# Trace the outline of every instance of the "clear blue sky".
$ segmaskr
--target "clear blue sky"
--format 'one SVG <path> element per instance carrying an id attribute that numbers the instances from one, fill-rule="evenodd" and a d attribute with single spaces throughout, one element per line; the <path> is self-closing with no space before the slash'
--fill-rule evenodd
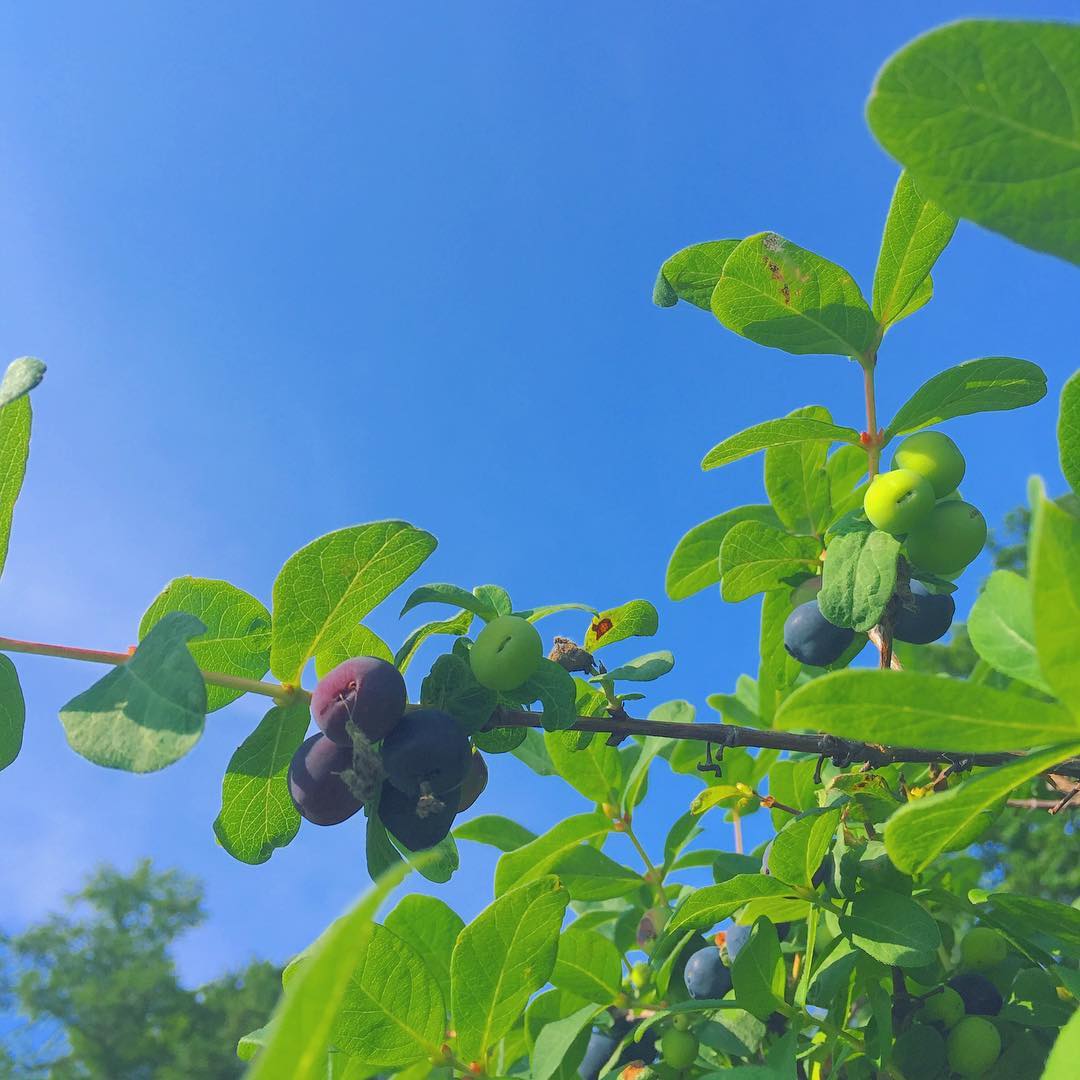
<path id="1" fill-rule="evenodd" d="M 726 433 L 810 403 L 828 404 L 840 421 L 862 426 L 858 372 L 841 358 L 791 357 L 738 340 L 697 309 L 655 310 L 649 296 L 658 263 L 685 243 L 772 229 L 847 266 L 868 290 L 895 168 L 868 134 L 862 109 L 877 66 L 915 33 L 973 9 L 952 3 L 782 5 L 511 2 L 449 4 L 192 5 L 139 3 L 10 5 L 0 14 L 0 359 L 35 353 L 51 365 L 38 393 L 30 468 L 0 594 L 0 634 L 107 648 L 132 643 L 141 611 L 173 575 L 228 577 L 266 600 L 280 562 L 312 537 L 351 523 L 400 516 L 434 532 L 442 543 L 418 580 L 503 583 L 521 604 L 579 599 L 603 606 L 644 595 L 661 607 L 660 638 L 679 661 L 649 699 L 703 699 L 755 665 L 757 602 L 725 607 L 713 592 L 675 606 L 662 597 L 666 557 L 687 526 L 762 495 L 759 459 L 702 475 L 699 457 Z M 185 977 L 201 980 L 256 953 L 282 959 L 309 941 L 364 885 L 362 828 L 303 829 L 294 844 L 257 869 L 230 861 L 211 835 L 225 762 L 261 712 L 246 701 L 211 717 L 203 743 L 176 768 L 144 778 L 95 769 L 66 749 L 56 711 L 101 672 L 79 665 L 20 657 L 29 710 L 24 756 L 0 777 L 0 926 L 14 929 L 44 911 L 101 859 L 127 866 L 143 854 L 205 878 L 211 918 L 180 950 Z M 964 492 L 994 521 L 1023 499 L 1026 476 L 1039 471 L 1060 488 L 1053 438 L 1056 391 L 1077 364 L 1074 320 L 1066 316 L 1076 270 L 963 224 L 936 272 L 937 299 L 890 335 L 880 363 L 881 410 L 887 417 L 925 377 L 966 358 L 997 353 L 1034 359 L 1050 373 L 1053 397 L 1026 412 L 950 424 L 970 463 Z M 477 812 L 508 813 L 539 830 L 586 805 L 568 788 L 501 756 Z M 463 844 L 463 869 L 443 894 L 468 917 L 490 898 L 491 855 Z M 639 822 L 654 847 L 694 788 L 658 775 Z M 980 14 L 1070 16 L 1075 4 L 981 3 Z M 395 645 L 407 631 L 391 601 L 371 622 Z M 727 827 L 715 822 L 711 843 L 729 844 Z M 576 618 L 548 630 L 581 634 Z"/>

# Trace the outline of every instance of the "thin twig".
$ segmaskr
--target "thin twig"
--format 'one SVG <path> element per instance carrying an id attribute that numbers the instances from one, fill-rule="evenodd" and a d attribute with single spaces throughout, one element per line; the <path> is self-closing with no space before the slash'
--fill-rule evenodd
<path id="1" fill-rule="evenodd" d="M 1012 808 L 1030 810 L 1046 810 L 1052 814 L 1066 808 L 1080 808 L 1080 804 L 1071 802 L 1074 794 L 1070 794 L 1065 800 L 1029 798 L 1025 799 L 1008 799 L 1006 805 Z"/>

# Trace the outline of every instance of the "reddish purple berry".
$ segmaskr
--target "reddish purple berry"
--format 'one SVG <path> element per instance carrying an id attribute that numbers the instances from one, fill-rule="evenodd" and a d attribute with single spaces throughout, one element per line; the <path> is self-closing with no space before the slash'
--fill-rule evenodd
<path id="1" fill-rule="evenodd" d="M 362 802 L 348 789 L 339 774 L 352 765 L 352 751 L 333 742 L 322 734 L 315 734 L 307 739 L 297 750 L 290 764 L 288 775 L 289 792 L 296 808 L 306 820 L 318 825 L 333 825 L 345 821 L 361 808 Z"/>
<path id="2" fill-rule="evenodd" d="M 404 679 L 394 665 L 378 658 L 365 656 L 348 659 L 323 676 L 312 694 L 311 709 L 313 717 L 325 735 L 339 745 L 351 746 L 346 724 L 350 719 L 371 742 L 381 740 L 392 730 L 405 712 L 407 695 Z"/>

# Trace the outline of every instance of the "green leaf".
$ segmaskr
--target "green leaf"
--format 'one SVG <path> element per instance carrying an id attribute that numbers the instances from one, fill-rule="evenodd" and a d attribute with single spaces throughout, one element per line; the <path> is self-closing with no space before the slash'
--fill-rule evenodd
<path id="1" fill-rule="evenodd" d="M 604 675 L 593 677 L 592 682 L 623 680 L 637 682 L 653 681 L 671 671 L 675 663 L 673 654 L 667 650 L 660 650 L 637 657 L 605 673 Z"/>
<path id="2" fill-rule="evenodd" d="M 510 749 L 512 753 L 538 775 L 543 776 L 550 776 L 557 775 L 557 771 L 546 749 L 544 734 L 534 729 L 516 729 L 524 732 L 524 737 L 517 746 Z"/>
<path id="3" fill-rule="evenodd" d="M 776 878 L 759 874 L 739 874 L 717 885 L 703 887 L 692 893 L 678 905 L 663 934 L 667 936 L 690 929 L 704 929 L 721 922 L 745 904 L 753 900 L 795 896 L 792 887 Z"/>
<path id="4" fill-rule="evenodd" d="M 882 963 L 904 967 L 919 967 L 931 962 L 942 941 L 937 924 L 924 908 L 913 899 L 887 889 L 869 888 L 856 894 L 847 913 L 839 917 L 840 931 L 850 938 L 854 945 Z"/>
<path id="5" fill-rule="evenodd" d="M 923 873 L 943 853 L 954 849 L 957 842 L 985 812 L 996 806 L 1020 785 L 1080 751 L 1080 741 L 1056 746 L 1021 759 L 1011 764 L 985 771 L 955 787 L 943 792 L 910 801 L 891 816 L 887 823 L 885 837 L 888 854 L 897 867 L 907 873 Z"/>
<path id="6" fill-rule="evenodd" d="M 999 672 L 1051 694 L 1051 690 L 1041 673 L 1035 648 L 1031 585 L 1028 580 L 1011 571 L 997 570 L 990 575 L 970 612 L 966 625 L 971 642 L 979 656 Z"/>
<path id="7" fill-rule="evenodd" d="M 419 627 L 408 636 L 393 658 L 395 665 L 404 673 L 421 645 L 431 636 L 441 634 L 460 636 L 467 634 L 474 617 L 471 611 L 463 610 L 451 619 L 428 622 Z"/>
<path id="8" fill-rule="evenodd" d="M 530 1076 L 535 1080 L 548 1080 L 558 1072 L 565 1059 L 569 1056 L 574 1045 L 590 1027 L 598 1011 L 596 1005 L 590 1003 L 566 1017 L 543 1024 L 530 1057 Z"/>
<path id="9" fill-rule="evenodd" d="M 910 174 L 904 170 L 897 181 L 887 219 L 873 284 L 872 310 L 880 325 L 886 327 L 899 319 L 929 276 L 931 269 L 955 231 L 956 219 L 922 196 Z"/>
<path id="10" fill-rule="evenodd" d="M 865 488 L 862 482 L 866 476 L 868 468 L 867 454 L 864 447 L 843 445 L 837 448 L 826 460 L 826 472 L 828 477 L 830 501 L 833 518 L 841 517 L 852 510 L 862 507 Z"/>
<path id="11" fill-rule="evenodd" d="M 473 743 L 478 749 L 491 754 L 497 754 L 509 752 L 515 752 L 525 744 L 528 737 L 528 729 L 520 727 L 503 726 L 474 732 L 472 736 Z"/>
<path id="12" fill-rule="evenodd" d="M 372 880 L 378 880 L 383 876 L 406 864 L 393 844 L 385 827 L 374 810 L 365 806 L 366 826 L 365 859 L 368 873 Z"/>
<path id="13" fill-rule="evenodd" d="M 344 661 L 354 657 L 369 656 L 393 662 L 393 653 L 384 640 L 363 624 L 354 627 L 340 637 L 336 637 L 317 653 L 315 659 L 316 677 L 321 679 L 324 675 Z"/>
<path id="14" fill-rule="evenodd" d="M 779 1009 L 783 1009 L 786 972 L 775 927 L 766 917 L 759 917 L 753 926 L 749 938 L 739 952 L 732 966 L 732 980 L 736 1000 L 740 1006 L 762 1021 L 766 1020 Z"/>
<path id="15" fill-rule="evenodd" d="M 26 395 L 40 384 L 46 372 L 46 365 L 39 359 L 33 357 L 25 356 L 12 361 L 8 366 L 0 383 L 0 409 Z"/>
<path id="16" fill-rule="evenodd" d="M 829 483 L 826 465 L 829 446 L 824 442 L 802 442 L 795 444 L 774 446 L 766 451 L 764 465 L 764 482 L 769 499 L 782 523 L 793 532 L 821 534 L 830 516 Z M 792 411 L 788 419 L 808 419 L 831 424 L 831 414 L 822 406 L 809 406 Z"/>
<path id="17" fill-rule="evenodd" d="M 1080 263 L 1080 193 L 1074 179 L 1080 167 L 1080 146 L 1073 104 L 1080 95 L 1080 27 L 1071 24 L 991 20 L 964 20 L 924 34 L 892 57 L 879 74 L 866 109 L 870 126 L 883 147 L 913 173 L 922 192 L 957 217 L 967 218 L 1035 249 Z"/>
<path id="18" fill-rule="evenodd" d="M 384 919 L 386 928 L 412 945 L 439 986 L 444 1002 L 449 1002 L 451 993 L 450 982 L 451 957 L 457 939 L 465 925 L 461 917 L 439 898 L 416 893 L 403 897 Z"/>
<path id="19" fill-rule="evenodd" d="M 859 440 L 859 433 L 853 429 L 839 426 L 827 421 L 806 417 L 792 416 L 763 422 L 725 439 L 711 450 L 702 461 L 702 469 L 707 471 L 740 459 L 767 448 L 810 442 L 823 442 L 827 444 L 838 442 L 857 444 Z"/>
<path id="20" fill-rule="evenodd" d="M 879 623 L 896 588 L 897 568 L 901 545 L 895 536 L 875 529 L 867 522 L 857 521 L 843 531 L 834 534 L 828 546 L 828 556 L 823 563 L 822 586 L 817 598 L 820 610 L 828 621 L 839 626 L 866 632 Z"/>
<path id="21" fill-rule="evenodd" d="M 438 603 L 452 605 L 471 612 L 487 622 L 495 618 L 501 613 L 492 597 L 484 592 L 477 596 L 477 591 L 490 587 L 480 587 L 472 592 L 452 584 L 436 583 L 416 588 L 410 595 L 399 613 L 399 618 L 423 603 Z"/>
<path id="22" fill-rule="evenodd" d="M 736 603 L 756 593 L 769 591 L 791 584 L 792 580 L 816 571 L 821 550 L 821 542 L 810 536 L 794 536 L 759 521 L 744 521 L 732 527 L 723 541 L 720 558 L 723 600 Z"/>
<path id="23" fill-rule="evenodd" d="M 572 676 L 560 664 L 543 657 L 538 668 L 522 687 L 514 692 L 522 700 L 528 702 L 539 700 L 543 708 L 541 720 L 545 729 L 551 731 L 569 729 L 576 720 L 576 687 Z"/>
<path id="24" fill-rule="evenodd" d="M 571 602 L 558 604 L 546 605 L 530 609 L 525 609 L 513 613 L 534 623 L 548 616 L 568 611 L 583 611 L 595 616 L 597 613 L 594 607 L 581 603 Z"/>
<path id="25" fill-rule="evenodd" d="M 891 321 L 890 326 L 894 325 L 927 304 L 933 297 L 934 289 L 932 277 L 929 274 L 917 288 L 910 301 Z"/>
<path id="26" fill-rule="evenodd" d="M 603 1005 L 610 1005 L 621 991 L 622 959 L 618 949 L 610 939 L 593 930 L 575 928 L 572 924 L 560 937 L 556 962 L 551 975 L 551 982 L 557 987 L 575 994 L 588 1001 Z"/>
<path id="27" fill-rule="evenodd" d="M 237 860 L 250 864 L 259 864 L 268 860 L 276 849 L 288 845 L 299 831 L 300 818 L 289 793 L 287 774 L 292 757 L 303 741 L 311 719 L 308 703 L 306 699 L 291 706 L 273 706 L 231 757 L 223 782 L 221 811 L 214 823 L 214 831 L 223 848 Z"/>
<path id="28" fill-rule="evenodd" d="M 226 581 L 188 577 L 172 580 L 153 601 L 141 619 L 138 634 L 140 642 L 165 614 L 175 611 L 185 612 L 196 617 L 207 627 L 205 632 L 191 639 L 188 647 L 197 665 L 203 670 L 258 680 L 268 671 L 271 633 L 271 617 L 264 605 L 254 597 Z M 207 711 L 212 712 L 223 707 L 242 695 L 243 691 L 211 685 L 207 685 Z"/>
<path id="29" fill-rule="evenodd" d="M 711 308 L 718 320 L 730 329 L 758 343 L 795 354 L 833 354 L 859 357 L 871 349 L 877 332 L 874 317 L 852 276 L 843 268 L 769 231 L 745 238 L 729 256 L 712 295 Z"/>
<path id="30" fill-rule="evenodd" d="M 682 600 L 709 586 L 720 583 L 720 568 L 719 555 L 724 538 L 733 526 L 744 521 L 753 520 L 779 527 L 781 522 L 770 505 L 751 505 L 730 510 L 696 526 L 684 535 L 677 545 L 668 563 L 665 584 L 667 594 L 671 600 Z"/>
<path id="31" fill-rule="evenodd" d="M 458 1033 L 457 1054 L 466 1061 L 481 1060 L 486 1051 L 508 1032 L 523 1013 L 530 997 L 548 981 L 555 963 L 560 929 L 569 895 L 556 879 L 543 876 L 502 895 L 460 933 L 451 959 L 452 1021 Z"/>
<path id="32" fill-rule="evenodd" d="M 25 704 L 16 668 L 7 656 L 0 654 L 0 772 L 14 762 L 21 750 L 25 720 Z"/>
<path id="33" fill-rule="evenodd" d="M 1049 686 L 1080 722 L 1080 563 L 1080 521 L 1054 503 L 1040 497 L 1035 504 L 1033 521 L 1029 543 L 1035 638 L 1039 667 Z"/>
<path id="34" fill-rule="evenodd" d="M 9 546 L 13 511 L 23 482 L 29 450 L 31 427 L 31 409 L 29 397 L 22 397 L 0 410 L 0 574 L 5 564 Z"/>
<path id="35" fill-rule="evenodd" d="M 780 588 L 763 594 L 759 643 L 761 659 L 761 669 L 771 680 L 773 686 L 780 691 L 785 691 L 793 685 L 801 672 L 801 665 L 788 654 L 784 646 L 783 630 L 785 621 L 792 611 L 789 588 Z"/>
<path id="36" fill-rule="evenodd" d="M 468 840 L 493 846 L 504 852 L 512 851 L 529 843 L 537 838 L 535 834 L 515 821 L 500 815 L 488 814 L 475 817 L 459 825 L 454 829 L 453 834 L 458 840 Z"/>
<path id="37" fill-rule="evenodd" d="M 779 729 L 819 731 L 870 742 L 936 749 L 945 741 L 951 750 L 976 752 L 1015 751 L 1067 740 L 1076 736 L 1080 726 L 1062 707 L 966 681 L 911 671 L 848 670 L 823 675 L 799 688 L 781 704 L 774 721 Z"/>
<path id="38" fill-rule="evenodd" d="M 511 888 L 550 874 L 558 874 L 574 900 L 602 900 L 624 896 L 642 886 L 642 877 L 617 863 L 592 845 L 610 833 L 611 823 L 600 813 L 594 812 L 565 818 L 546 833 L 524 845 L 504 854 L 497 863 L 494 879 L 494 890 L 497 897 Z"/>
<path id="39" fill-rule="evenodd" d="M 994 921 L 1002 925 L 1010 935 L 1024 941 L 1051 940 L 1054 950 L 1059 950 L 1074 959 L 1080 955 L 1080 912 L 1075 908 L 1033 896 L 994 891 L 988 898 L 990 913 Z M 1066 968 L 1058 968 L 1057 973 L 1063 976 Z"/>
<path id="40" fill-rule="evenodd" d="M 658 615 L 654 606 L 648 600 L 633 600 L 616 607 L 600 612 L 593 620 L 584 640 L 583 647 L 587 652 L 594 652 L 600 648 L 625 640 L 633 636 L 654 636 L 658 628 Z"/>
<path id="41" fill-rule="evenodd" d="M 1071 376 L 1062 389 L 1057 432 L 1062 473 L 1074 492 L 1080 494 L 1080 370 Z"/>
<path id="42" fill-rule="evenodd" d="M 676 252 L 662 264 L 654 288 L 653 299 L 656 306 L 671 307 L 681 299 L 707 311 L 710 309 L 712 293 L 721 276 L 726 260 L 739 244 L 736 238 L 695 244 Z"/>
<path id="43" fill-rule="evenodd" d="M 479 684 L 469 664 L 456 655 L 447 654 L 437 658 L 429 673 L 424 679 L 421 686 L 420 703 L 443 711 L 454 717 L 468 734 L 477 731 L 488 723 L 498 703 L 498 693 Z"/>
<path id="44" fill-rule="evenodd" d="M 1044 1070 L 1041 1075 L 1041 1080 L 1072 1080 L 1075 1076 L 1076 1064 L 1080 1057 L 1080 1012 L 1076 1012 L 1061 1031 L 1053 1045 Z"/>
<path id="45" fill-rule="evenodd" d="M 813 875 L 818 869 L 828 851 L 840 822 L 841 807 L 810 811 L 790 820 L 774 838 L 769 854 L 769 870 L 772 875 L 791 885 L 810 887 Z"/>
<path id="46" fill-rule="evenodd" d="M 559 774 L 576 790 L 592 802 L 599 803 L 615 801 L 612 796 L 620 790 L 622 783 L 622 762 L 618 749 L 607 745 L 604 739 L 593 739 L 586 748 L 576 750 L 578 733 L 571 731 L 547 732 L 544 737 L 548 753 Z"/>
<path id="47" fill-rule="evenodd" d="M 438 983 L 412 945 L 377 923 L 366 932 L 367 941 L 345 989 L 332 1033 L 334 1046 L 374 1066 L 402 1066 L 430 1055 L 442 1044 L 445 1027 L 446 1005 Z"/>
<path id="48" fill-rule="evenodd" d="M 428 880 L 438 884 L 444 884 L 449 881 L 460 865 L 460 858 L 455 839 L 451 836 L 447 836 L 431 847 L 418 852 L 413 852 L 398 841 L 392 834 L 388 834 L 389 840 L 400 855 Z"/>
<path id="49" fill-rule="evenodd" d="M 402 863 L 377 882 L 346 915 L 334 922 L 311 948 L 304 963 L 289 984 L 267 1027 L 270 1037 L 247 1075 L 247 1080 L 325 1080 L 327 1055 L 332 1029 L 353 975 L 362 962 L 374 932 L 372 919 L 383 902 L 407 875 L 409 868 Z"/>
<path id="50" fill-rule="evenodd" d="M 280 681 L 298 685 L 305 663 L 338 637 L 348 634 L 372 609 L 398 587 L 424 562 L 437 545 L 434 537 L 402 521 L 383 521 L 342 529 L 315 540 L 287 559 L 273 586 L 273 632 L 271 654 L 271 671 Z"/>
<path id="51" fill-rule="evenodd" d="M 500 615 L 510 614 L 513 609 L 511 598 L 507 591 L 500 586 L 492 584 L 477 585 L 472 590 L 474 595 L 487 603 Z"/>
<path id="52" fill-rule="evenodd" d="M 934 425 L 954 417 L 983 412 L 1010 410 L 1032 405 L 1046 395 L 1046 375 L 1038 366 L 1028 361 L 1007 357 L 987 357 L 967 361 L 941 372 L 923 384 L 901 408 L 885 431 L 886 440 Z"/>
<path id="53" fill-rule="evenodd" d="M 187 640 L 205 631 L 204 623 L 184 612 L 170 612 L 153 627 L 129 659 L 61 708 L 60 716 L 71 748 L 94 764 L 134 772 L 152 772 L 170 765 L 191 750 L 203 732 L 206 708 L 206 688 L 200 672 L 187 647 Z"/>

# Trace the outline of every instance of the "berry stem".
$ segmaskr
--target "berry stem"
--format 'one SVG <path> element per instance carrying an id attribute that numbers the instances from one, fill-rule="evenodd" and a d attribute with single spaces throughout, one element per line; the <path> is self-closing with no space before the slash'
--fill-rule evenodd
<path id="1" fill-rule="evenodd" d="M 876 350 L 859 361 L 863 371 L 866 415 L 866 431 L 870 438 L 867 448 L 868 460 L 868 475 L 871 480 L 876 476 L 879 470 L 881 447 L 876 411 L 875 372 L 877 359 Z"/>

